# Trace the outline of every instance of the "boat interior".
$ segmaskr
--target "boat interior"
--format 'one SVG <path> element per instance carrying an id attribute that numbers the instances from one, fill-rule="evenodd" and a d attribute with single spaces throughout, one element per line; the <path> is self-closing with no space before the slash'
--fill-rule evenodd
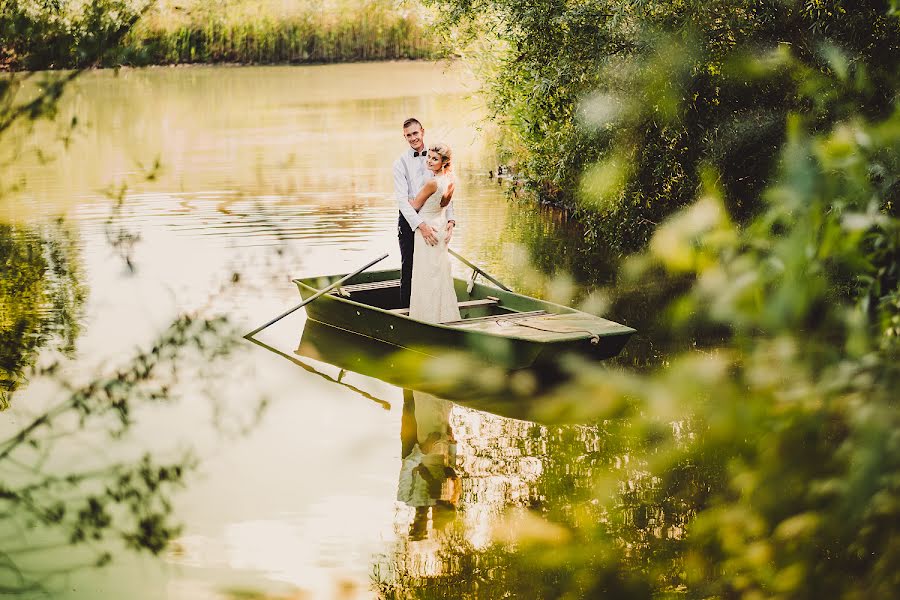
<path id="1" fill-rule="evenodd" d="M 443 325 L 460 325 L 476 323 L 480 320 L 510 320 L 547 314 L 547 310 L 522 310 L 539 308 L 535 306 L 525 307 L 515 305 L 519 302 L 508 303 L 506 295 L 498 290 L 467 282 L 456 278 L 454 284 L 461 316 L 461 321 L 448 322 Z M 400 297 L 400 278 L 390 278 L 342 285 L 330 293 L 403 315 L 408 315 L 409 309 L 401 306 Z"/>

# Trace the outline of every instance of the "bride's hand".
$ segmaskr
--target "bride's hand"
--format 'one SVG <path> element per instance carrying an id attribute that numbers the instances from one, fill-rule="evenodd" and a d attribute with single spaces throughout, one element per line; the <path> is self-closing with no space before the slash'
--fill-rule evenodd
<path id="1" fill-rule="evenodd" d="M 455 225 L 455 221 L 448 221 L 447 223 L 446 230 L 445 243 L 449 244 L 450 243 Z"/>
<path id="2" fill-rule="evenodd" d="M 455 182 L 451 179 L 445 192 L 441 200 L 441 207 L 445 207 L 451 202 L 453 194 L 455 187 Z"/>

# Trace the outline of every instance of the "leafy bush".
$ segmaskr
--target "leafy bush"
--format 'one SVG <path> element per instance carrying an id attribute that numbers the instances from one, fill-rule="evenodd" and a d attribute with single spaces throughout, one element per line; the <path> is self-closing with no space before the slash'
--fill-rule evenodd
<path id="1" fill-rule="evenodd" d="M 0 7 L 0 67 L 15 70 L 33 70 L 53 68 L 82 68 L 98 65 L 116 53 L 117 45 L 123 36 L 129 32 L 148 4 L 134 0 L 97 0 L 90 2 L 69 3 L 52 0 L 9 0 Z"/>
<path id="2" fill-rule="evenodd" d="M 715 0 L 711 2 L 656 0 L 619 2 L 478 0 L 429 0 L 466 55 L 472 55 L 485 81 L 492 112 L 507 132 L 503 151 L 542 200 L 550 200 L 574 211 L 596 243 L 624 254 L 643 247 L 660 221 L 695 198 L 704 164 L 715 166 L 728 208 L 742 222 L 760 210 L 762 192 L 776 168 L 776 158 L 785 140 L 787 115 L 793 111 L 807 115 L 812 131 L 822 131 L 854 114 L 883 119 L 893 108 L 900 37 L 896 15 L 885 2 Z M 866 81 L 853 89 L 834 87 L 837 81 L 852 79 Z M 809 86 L 808 79 L 820 74 L 834 75 Z"/>
<path id="3" fill-rule="evenodd" d="M 616 285 L 638 286 L 660 276 L 688 288 L 674 296 L 665 317 L 670 333 L 688 338 L 713 327 L 722 337 L 709 348 L 677 354 L 649 373 L 571 362 L 573 380 L 548 398 L 538 418 L 593 418 L 634 466 L 622 479 L 595 474 L 595 485 L 567 508 L 536 506 L 529 511 L 550 525 L 518 528 L 518 553 L 486 552 L 486 565 L 500 556 L 507 572 L 528 573 L 521 581 L 542 597 L 833 598 L 896 597 L 900 592 L 900 502 L 900 418 L 895 395 L 900 386 L 900 225 L 896 209 L 900 187 L 900 72 L 896 68 L 898 15 L 887 3 L 867 2 L 851 7 L 840 2 L 649 2 L 622 3 L 532 2 L 441 2 L 452 24 L 481 13 L 481 23 L 507 42 L 492 73 L 490 94 L 520 153 L 519 167 L 543 193 L 563 197 L 599 245 L 645 250 L 622 263 Z M 529 593 L 512 581 L 495 595 Z M 565 143 L 586 149 L 582 155 L 562 151 Z M 430 597 L 413 589 L 406 597 Z"/>

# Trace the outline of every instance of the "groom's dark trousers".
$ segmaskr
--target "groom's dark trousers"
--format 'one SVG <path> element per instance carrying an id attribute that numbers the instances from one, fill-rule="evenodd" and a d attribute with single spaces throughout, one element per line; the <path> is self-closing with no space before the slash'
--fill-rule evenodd
<path id="1" fill-rule="evenodd" d="M 401 284 L 400 288 L 401 300 L 401 307 L 409 307 L 411 294 L 411 284 L 413 264 L 414 244 L 414 232 L 410 227 L 406 219 L 401 212 L 398 222 L 398 234 L 401 257 Z"/>

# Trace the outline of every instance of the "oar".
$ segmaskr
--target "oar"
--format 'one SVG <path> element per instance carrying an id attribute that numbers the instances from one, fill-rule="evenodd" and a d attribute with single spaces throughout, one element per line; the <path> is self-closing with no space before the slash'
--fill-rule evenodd
<path id="1" fill-rule="evenodd" d="M 451 249 L 448 248 L 449 253 L 471 268 L 502 289 L 506 291 L 512 291 L 511 289 L 484 271 Z"/>
<path id="2" fill-rule="evenodd" d="M 319 371 L 312 366 L 307 364 L 303 361 L 289 355 L 254 338 L 248 336 L 249 341 L 277 354 L 300 366 L 307 371 L 323 378 L 329 381 L 337 383 L 350 389 L 366 398 L 374 401 L 379 404 L 386 410 L 390 410 L 391 406 L 390 403 L 371 394 L 355 386 L 345 383 L 340 380 L 346 370 L 342 369 L 337 380 L 332 377 Z"/>
<path id="3" fill-rule="evenodd" d="M 279 320 L 318 298 L 358 274 L 387 257 L 388 253 L 372 261 L 355 271 L 343 277 L 339 280 L 320 290 L 296 306 L 288 310 L 259 327 L 248 333 L 243 337 L 249 338 Z"/>

